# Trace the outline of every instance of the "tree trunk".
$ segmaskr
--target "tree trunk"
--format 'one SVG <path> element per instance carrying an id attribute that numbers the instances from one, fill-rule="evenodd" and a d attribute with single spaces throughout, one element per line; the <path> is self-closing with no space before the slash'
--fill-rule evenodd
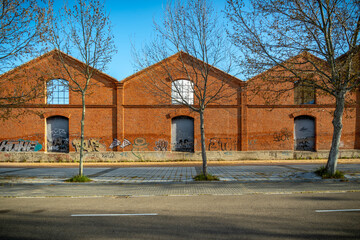
<path id="1" fill-rule="evenodd" d="M 85 111 L 85 93 L 82 93 L 82 110 L 81 127 L 81 138 L 80 155 L 79 173 L 80 176 L 83 176 L 83 161 L 84 139 L 84 129 Z"/>
<path id="2" fill-rule="evenodd" d="M 334 129 L 331 147 L 329 155 L 327 164 L 326 166 L 327 172 L 333 175 L 335 174 L 337 166 L 337 158 L 338 160 L 340 142 L 343 124 L 342 126 L 342 118 L 344 110 L 345 102 L 345 93 L 341 92 L 336 98 L 336 108 L 335 108 L 333 121 L 332 121 Z"/>
<path id="3" fill-rule="evenodd" d="M 207 161 L 206 150 L 205 139 L 204 122 L 204 110 L 202 110 L 198 113 L 200 113 L 200 123 L 201 141 L 201 149 L 202 153 L 203 167 L 203 173 L 206 179 L 207 173 Z"/>

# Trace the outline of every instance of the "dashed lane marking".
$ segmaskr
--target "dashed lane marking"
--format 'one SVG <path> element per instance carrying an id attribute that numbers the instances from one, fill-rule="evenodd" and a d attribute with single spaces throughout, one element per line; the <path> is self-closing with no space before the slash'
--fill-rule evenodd
<path id="1" fill-rule="evenodd" d="M 159 214 L 155 213 L 139 213 L 137 214 L 73 214 L 70 216 L 75 217 L 105 217 L 122 216 L 156 216 Z"/>
<path id="2" fill-rule="evenodd" d="M 314 212 L 321 213 L 336 212 L 351 212 L 360 211 L 360 209 L 338 209 L 334 210 L 317 210 Z"/>

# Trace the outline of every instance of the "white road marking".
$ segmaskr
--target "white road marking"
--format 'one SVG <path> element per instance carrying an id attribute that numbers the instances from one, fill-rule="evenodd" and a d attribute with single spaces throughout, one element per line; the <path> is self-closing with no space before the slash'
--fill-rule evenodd
<path id="1" fill-rule="evenodd" d="M 15 198 L 29 199 L 34 199 L 32 198 L 41 199 L 45 198 L 47 197 L 42 197 L 32 196 L 34 197 L 30 196 L 26 197 L 28 196 L 20 196 Z"/>
<path id="2" fill-rule="evenodd" d="M 159 214 L 155 213 L 140 213 L 138 214 L 73 214 L 70 216 L 75 217 L 103 217 L 120 216 L 156 216 Z"/>
<path id="3" fill-rule="evenodd" d="M 360 211 L 360 209 L 339 209 L 335 210 L 316 210 L 315 212 L 319 213 L 332 212 L 347 212 Z"/>

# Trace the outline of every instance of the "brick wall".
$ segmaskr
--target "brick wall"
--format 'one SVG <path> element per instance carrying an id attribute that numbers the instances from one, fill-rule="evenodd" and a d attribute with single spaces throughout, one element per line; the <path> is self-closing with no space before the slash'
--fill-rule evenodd
<path id="1" fill-rule="evenodd" d="M 64 72 L 57 58 L 56 52 L 52 51 L 17 68 L 1 76 L 1 79 L 6 82 L 11 86 L 14 78 L 20 82 L 26 82 L 25 89 L 42 81 L 39 91 L 45 93 L 40 96 L 19 107 L 14 109 L 14 116 L 17 113 L 23 113 L 18 117 L 1 122 L 1 129 L 7 131 L 1 131 L 0 138 L 1 142 L 7 141 L 7 146 L 10 147 L 12 143 L 15 148 L 18 141 L 22 145 L 21 140 L 28 142 L 35 142 L 41 145 L 41 149 L 36 148 L 36 151 L 46 151 L 47 147 L 46 132 L 46 119 L 53 116 L 62 116 L 69 119 L 69 151 L 76 151 L 73 145 L 80 137 L 80 124 L 82 108 L 80 94 L 69 90 L 69 104 L 63 105 L 46 105 L 46 82 L 52 79 L 56 79 L 60 78 L 71 82 L 69 78 Z M 116 80 L 102 73 L 96 73 L 90 82 L 90 86 L 86 98 L 85 135 L 88 142 L 88 148 L 90 152 L 93 149 L 91 145 L 98 144 L 97 148 L 105 150 L 109 147 L 113 139 L 117 137 L 117 122 L 116 107 L 117 103 L 116 92 Z M 70 71 L 74 73 L 78 73 L 76 61 L 72 60 Z"/>
<path id="2" fill-rule="evenodd" d="M 171 82 L 158 64 L 133 75 L 119 83 L 114 79 L 102 73 L 97 73 L 91 80 L 92 85 L 89 91 L 90 95 L 86 97 L 86 109 L 85 128 L 86 148 L 87 152 L 100 151 L 118 151 L 122 152 L 141 151 L 170 151 L 172 142 L 171 135 L 171 127 L 172 119 L 179 116 L 187 116 L 194 119 L 194 151 L 201 151 L 200 141 L 199 114 L 185 107 L 172 104 L 170 97 L 156 96 L 151 90 L 151 76 L 164 81 L 168 94 L 171 94 Z M 255 86 L 266 87 L 265 78 L 258 78 L 250 82 L 246 93 L 243 82 L 215 69 L 209 76 L 214 90 L 222 81 L 226 83 L 224 94 L 228 96 L 209 105 L 205 111 L 205 125 L 206 147 L 208 151 L 230 152 L 235 151 L 284 150 L 294 150 L 294 118 L 304 115 L 315 117 L 315 150 L 329 150 L 331 142 L 333 102 L 330 97 L 318 94 L 314 105 L 294 105 L 294 92 L 290 91 L 284 93 L 276 104 L 266 103 L 263 98 L 250 88 Z M 28 146 L 29 151 L 46 151 L 47 147 L 46 128 L 46 119 L 52 116 L 62 116 L 69 119 L 69 147 L 70 153 L 76 151 L 76 145 L 80 135 L 81 101 L 79 94 L 70 91 L 70 105 L 46 105 L 46 96 L 44 95 L 18 108 L 14 109 L 14 113 L 26 113 L 15 119 L 11 119 L 1 122 L 0 143 L 11 140 L 13 145 L 20 140 L 25 140 L 18 146 Z M 61 67 L 55 56 L 51 54 L 47 54 L 1 76 L 2 80 L 18 78 L 16 79 L 25 82 L 25 87 L 31 86 L 31 81 L 43 80 L 42 91 L 46 92 L 46 81 L 55 78 L 62 78 L 68 80 L 65 75 L 61 73 Z M 343 119 L 343 132 L 341 140 L 341 149 L 360 149 L 360 91 L 349 93 L 348 98 L 354 101 L 348 106 Z M 115 138 L 123 143 L 125 139 L 131 143 L 110 150 L 110 145 Z M 174 72 L 174 79 L 188 79 L 181 72 Z M 76 72 L 78 63 L 73 59 L 71 71 Z M 170 59 L 174 65 L 179 64 L 175 59 Z M 272 86 L 281 89 L 280 83 Z"/>

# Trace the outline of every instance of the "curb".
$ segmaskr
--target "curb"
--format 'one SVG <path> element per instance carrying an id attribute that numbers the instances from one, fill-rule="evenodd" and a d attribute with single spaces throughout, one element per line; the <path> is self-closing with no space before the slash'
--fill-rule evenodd
<path id="1" fill-rule="evenodd" d="M 197 193 L 175 194 L 158 194 L 160 195 L 155 194 L 143 195 L 128 194 L 114 195 L 110 194 L 98 195 L 63 195 L 53 196 L 49 195 L 27 196 L 10 196 L 12 195 L 4 196 L 0 196 L 0 199 L 14 198 L 21 199 L 49 198 L 72 198 L 76 199 L 87 198 L 128 198 L 151 197 L 161 197 L 165 196 L 170 197 L 186 197 L 209 196 L 231 196 L 254 195 L 276 195 L 299 194 L 323 194 L 346 193 L 359 193 L 360 190 L 328 190 L 306 191 L 285 191 L 263 192 L 259 192 L 253 191 L 255 192 L 241 193 L 224 194 L 208 193 Z"/>
<path id="2" fill-rule="evenodd" d="M 201 166 L 203 161 L 177 161 L 159 162 L 153 161 L 155 162 L 117 162 L 113 163 L 109 162 L 105 163 L 104 162 L 94 163 L 84 163 L 84 168 L 115 167 L 119 168 L 124 167 L 172 167 Z M 208 161 L 208 166 L 230 166 L 253 165 L 295 165 L 318 164 L 327 164 L 327 159 L 317 159 L 315 160 L 252 160 L 230 161 Z M 0 162 L 0 168 L 15 168 L 19 167 L 24 168 L 77 168 L 79 165 L 79 163 L 26 163 L 4 162 Z M 360 164 L 360 159 L 339 159 L 337 164 Z"/>

